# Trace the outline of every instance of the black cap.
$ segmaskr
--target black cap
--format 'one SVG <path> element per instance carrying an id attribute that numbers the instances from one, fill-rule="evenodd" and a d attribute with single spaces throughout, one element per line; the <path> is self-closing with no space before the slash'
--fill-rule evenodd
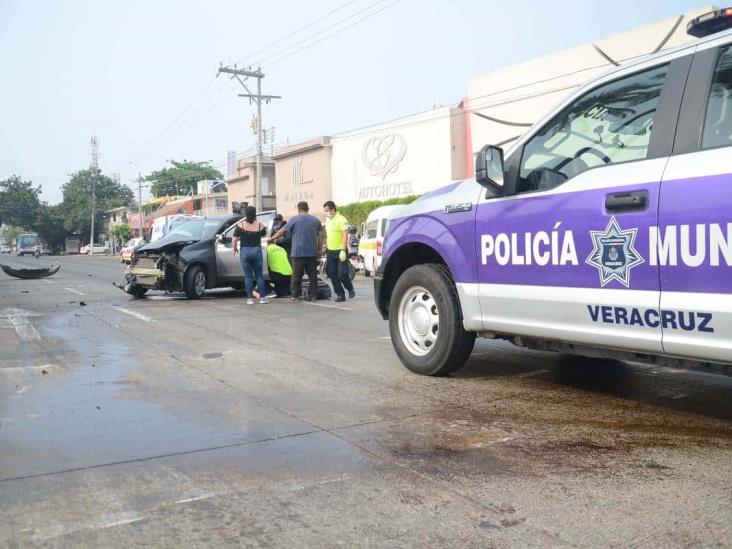
<path id="1" fill-rule="evenodd" d="M 282 221 L 283 219 L 283 218 L 282 214 L 278 213 L 276 213 L 273 218 L 274 221 Z"/>

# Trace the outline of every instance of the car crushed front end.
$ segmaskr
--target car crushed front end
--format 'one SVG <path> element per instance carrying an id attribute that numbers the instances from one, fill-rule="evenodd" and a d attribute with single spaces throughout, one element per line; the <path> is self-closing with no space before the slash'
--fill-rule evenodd
<path id="1" fill-rule="evenodd" d="M 146 246 L 133 252 L 129 265 L 125 273 L 125 282 L 118 286 L 130 295 L 138 296 L 150 290 L 160 290 L 168 292 L 182 291 L 184 287 L 184 276 L 188 262 L 181 258 L 181 251 L 188 243 L 183 242 L 168 245 L 162 248 L 143 249 L 148 247 Z"/>

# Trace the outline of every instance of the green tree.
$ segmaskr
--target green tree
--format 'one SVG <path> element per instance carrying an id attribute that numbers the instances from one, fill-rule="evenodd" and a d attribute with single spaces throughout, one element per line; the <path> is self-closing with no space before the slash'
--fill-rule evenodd
<path id="1" fill-rule="evenodd" d="M 151 193 L 156 197 L 171 195 L 185 195 L 191 193 L 196 194 L 196 182 L 203 180 L 219 180 L 223 178 L 223 174 L 208 162 L 195 162 L 184 160 L 180 162 L 170 160 L 170 166 L 154 172 L 146 176 L 145 180 L 151 182 Z"/>
<path id="2" fill-rule="evenodd" d="M 53 249 L 63 248 L 68 232 L 64 225 L 65 219 L 63 204 L 49 206 L 41 205 L 37 218 L 33 226 L 34 230 L 38 233 L 40 239 L 46 242 L 49 247 Z"/>
<path id="3" fill-rule="evenodd" d="M 369 214 L 375 209 L 382 206 L 391 205 L 396 205 L 409 204 L 419 197 L 416 195 L 409 195 L 409 196 L 394 198 L 382 201 L 374 200 L 347 204 L 338 207 L 338 212 L 345 216 L 348 220 L 349 224 L 353 224 L 357 226 L 359 231 L 362 223 L 364 223 Z"/>
<path id="4" fill-rule="evenodd" d="M 132 231 L 129 225 L 125 224 L 117 224 L 111 228 L 111 234 L 115 237 L 118 242 L 123 243 L 130 239 Z"/>
<path id="5" fill-rule="evenodd" d="M 17 236 L 25 231 L 19 227 L 11 225 L 3 225 L 2 230 L 0 234 L 6 239 L 6 243 L 9 245 L 15 244 Z"/>
<path id="6" fill-rule="evenodd" d="M 18 176 L 14 175 L 7 179 L 0 181 L 0 223 L 10 224 L 28 228 L 34 225 L 41 205 L 39 199 L 41 190 L 40 186 L 36 187 L 29 181 L 24 181 Z"/>
<path id="7" fill-rule="evenodd" d="M 91 224 L 92 196 L 95 195 L 95 238 L 102 230 L 103 211 L 121 206 L 131 206 L 135 203 L 133 193 L 130 188 L 115 181 L 98 170 L 86 169 L 72 174 L 71 179 L 62 187 L 63 193 L 63 200 L 60 209 L 64 217 L 64 227 L 68 233 L 78 233 L 85 235 L 89 233 Z"/>

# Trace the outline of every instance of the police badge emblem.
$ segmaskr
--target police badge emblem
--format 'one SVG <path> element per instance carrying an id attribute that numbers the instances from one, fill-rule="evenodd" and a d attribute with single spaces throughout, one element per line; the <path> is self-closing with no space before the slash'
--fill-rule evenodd
<path id="1" fill-rule="evenodd" d="M 591 238 L 593 243 L 593 250 L 587 258 L 586 263 L 597 268 L 599 273 L 601 286 L 603 287 L 615 280 L 626 287 L 630 287 L 630 273 L 632 268 L 645 262 L 634 246 L 637 233 L 637 228 L 622 230 L 613 216 L 604 231 L 590 231 Z"/>

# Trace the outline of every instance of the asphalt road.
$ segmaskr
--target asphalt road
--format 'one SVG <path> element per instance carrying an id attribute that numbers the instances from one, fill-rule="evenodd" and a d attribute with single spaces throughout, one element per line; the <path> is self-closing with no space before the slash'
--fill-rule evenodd
<path id="1" fill-rule="evenodd" d="M 730 546 L 732 531 L 732 377 L 528 351 L 494 341 L 479 340 L 469 365 L 447 378 L 424 378 L 406 372 L 393 354 L 387 328 L 374 309 L 370 279 L 357 278 L 358 299 L 344 303 L 295 304 L 280 300 L 264 306 L 245 306 L 240 293 L 217 290 L 198 303 L 162 293 L 137 301 L 110 285 L 121 278 L 122 266 L 112 258 L 64 257 L 60 273 L 46 280 L 20 281 L 0 274 L 0 546 L 48 545 L 69 547 L 156 546 L 543 546 Z M 43 264 L 49 259 L 10 259 L 13 263 Z"/>

